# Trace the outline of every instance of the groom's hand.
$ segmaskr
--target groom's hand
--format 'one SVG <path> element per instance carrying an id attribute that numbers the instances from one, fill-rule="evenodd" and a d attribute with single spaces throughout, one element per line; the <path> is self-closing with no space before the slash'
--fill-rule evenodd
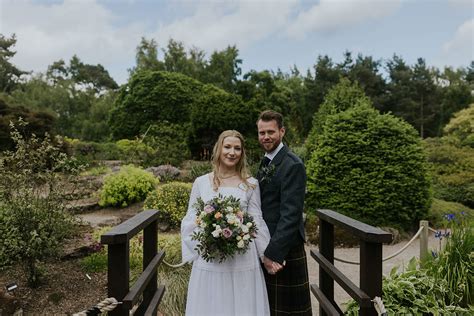
<path id="1" fill-rule="evenodd" d="M 282 268 L 283 270 L 283 265 L 282 265 L 277 262 L 273 261 L 265 256 L 263 258 L 263 262 L 266 269 L 269 274 L 275 274 L 281 270 Z"/>

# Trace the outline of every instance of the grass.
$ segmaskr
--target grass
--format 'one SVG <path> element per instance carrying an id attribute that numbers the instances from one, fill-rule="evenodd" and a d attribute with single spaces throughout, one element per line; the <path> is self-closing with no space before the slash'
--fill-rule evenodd
<path id="1" fill-rule="evenodd" d="M 474 210 L 462 204 L 454 202 L 450 202 L 434 198 L 429 213 L 427 220 L 430 222 L 430 226 L 437 228 L 445 226 L 445 214 L 453 214 L 457 217 L 459 217 L 463 211 L 466 214 L 474 214 Z M 471 228 L 474 228 L 474 221 L 470 221 Z"/>

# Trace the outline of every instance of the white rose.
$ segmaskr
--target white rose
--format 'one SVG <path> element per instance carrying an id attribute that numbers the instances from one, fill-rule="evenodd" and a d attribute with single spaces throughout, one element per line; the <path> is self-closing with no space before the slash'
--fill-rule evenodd
<path id="1" fill-rule="evenodd" d="M 242 238 L 242 237 L 238 235 L 239 236 L 236 236 L 237 241 L 238 240 L 241 240 Z"/>
<path id="2" fill-rule="evenodd" d="M 249 222 L 245 225 L 250 228 L 251 227 L 253 226 L 252 222 Z"/>
<path id="3" fill-rule="evenodd" d="M 214 238 L 218 238 L 221 232 L 220 228 L 218 231 L 217 229 L 212 232 L 212 235 Z"/>
<path id="4" fill-rule="evenodd" d="M 241 228 L 243 233 L 245 233 L 245 234 L 249 232 L 249 228 L 245 225 L 242 225 Z"/>
<path id="5" fill-rule="evenodd" d="M 250 235 L 249 234 L 245 234 L 242 239 L 245 240 L 246 240 L 250 239 Z"/>
<path id="6" fill-rule="evenodd" d="M 240 248 L 244 248 L 245 244 L 243 240 L 241 240 L 237 243 L 237 247 Z"/>
<path id="7" fill-rule="evenodd" d="M 201 227 L 202 228 L 206 228 L 207 226 L 208 225 L 204 222 L 201 222 L 200 228 Z"/>

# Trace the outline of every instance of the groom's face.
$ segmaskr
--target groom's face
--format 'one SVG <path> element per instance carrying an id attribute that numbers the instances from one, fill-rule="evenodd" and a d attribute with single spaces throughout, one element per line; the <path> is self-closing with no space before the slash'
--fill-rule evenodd
<path id="1" fill-rule="evenodd" d="M 275 150 L 281 142 L 285 133 L 285 128 L 279 128 L 277 123 L 275 120 L 267 121 L 259 120 L 257 124 L 258 130 L 258 136 L 259 142 L 264 150 L 267 152 L 271 152 Z"/>

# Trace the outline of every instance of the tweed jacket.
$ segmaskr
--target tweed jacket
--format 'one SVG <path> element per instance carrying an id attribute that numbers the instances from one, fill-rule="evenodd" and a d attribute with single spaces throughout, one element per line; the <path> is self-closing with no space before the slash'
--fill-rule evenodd
<path id="1" fill-rule="evenodd" d="M 270 231 L 271 239 L 269 244 L 265 251 L 265 256 L 272 260 L 282 264 L 289 251 L 293 248 L 304 243 L 305 237 L 304 233 L 303 212 L 304 201 L 306 186 L 306 174 L 304 165 L 300 158 L 290 151 L 287 146 L 283 146 L 271 162 L 269 166 L 265 168 L 262 163 L 257 174 L 257 178 L 260 186 L 261 202 L 263 217 Z"/>

